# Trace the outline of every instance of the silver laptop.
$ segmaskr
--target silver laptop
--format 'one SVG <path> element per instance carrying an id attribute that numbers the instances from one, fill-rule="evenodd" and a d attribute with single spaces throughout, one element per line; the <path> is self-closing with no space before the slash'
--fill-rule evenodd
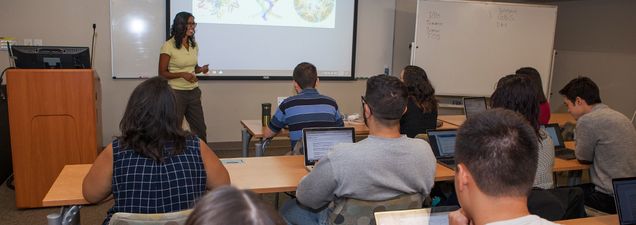
<path id="1" fill-rule="evenodd" d="M 485 97 L 465 97 L 463 98 L 464 106 L 464 110 L 466 117 L 466 118 L 470 118 L 471 116 L 484 111 L 487 110 L 486 99 Z"/>
<path id="2" fill-rule="evenodd" d="M 571 160 L 576 159 L 575 155 L 574 150 L 566 148 L 563 139 L 559 125 L 557 123 L 553 123 L 551 124 L 547 124 L 544 126 L 547 133 L 549 135 L 553 142 L 555 150 L 555 156 L 562 159 L 567 160 Z"/>
<path id="3" fill-rule="evenodd" d="M 457 129 L 437 129 L 435 130 L 429 130 L 427 131 L 429 142 L 432 148 L 434 154 L 438 162 L 443 165 L 452 169 L 455 169 L 456 165 L 454 158 L 456 138 L 457 134 Z"/>
<path id="4" fill-rule="evenodd" d="M 308 171 L 312 170 L 317 162 L 326 155 L 332 149 L 334 145 L 341 143 L 353 143 L 355 139 L 355 133 L 354 128 L 348 127 L 328 127 L 324 128 L 306 128 L 302 130 L 305 164 Z"/>
<path id="5" fill-rule="evenodd" d="M 636 225 L 636 177 L 631 177 L 629 178 L 623 178 L 613 179 L 612 181 L 614 192 L 614 196 L 616 208 L 619 218 L 619 225 Z"/>

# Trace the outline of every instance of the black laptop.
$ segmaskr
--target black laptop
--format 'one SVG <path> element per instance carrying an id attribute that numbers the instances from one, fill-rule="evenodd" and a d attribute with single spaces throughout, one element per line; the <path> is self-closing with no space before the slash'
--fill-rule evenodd
<path id="1" fill-rule="evenodd" d="M 452 169 L 455 169 L 456 165 L 454 158 L 455 148 L 455 144 L 457 133 L 457 129 L 437 129 L 433 130 L 429 130 L 427 131 L 429 142 L 431 146 L 436 158 L 439 163 L 443 165 Z"/>
<path id="2" fill-rule="evenodd" d="M 636 225 L 636 177 L 631 177 L 629 178 L 618 178 L 612 180 L 614 192 L 614 196 L 616 208 L 619 218 L 619 225 Z"/>
<path id="3" fill-rule="evenodd" d="M 487 110 L 486 99 L 485 97 L 465 97 L 464 99 L 463 97 L 464 109 L 464 113 L 465 111 L 466 118 L 469 118 L 476 114 L 484 111 Z"/>
<path id="4" fill-rule="evenodd" d="M 575 153 L 573 149 L 566 148 L 563 139 L 559 125 L 555 123 L 551 123 L 553 124 L 547 124 L 544 126 L 547 133 L 551 138 L 553 142 L 555 150 L 555 156 L 562 159 L 567 160 L 571 160 L 576 159 Z"/>

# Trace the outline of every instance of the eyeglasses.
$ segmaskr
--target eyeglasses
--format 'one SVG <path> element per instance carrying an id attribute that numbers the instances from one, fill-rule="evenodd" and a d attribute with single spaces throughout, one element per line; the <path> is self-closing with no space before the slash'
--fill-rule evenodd
<path id="1" fill-rule="evenodd" d="M 198 24 L 194 22 L 192 23 L 187 23 L 187 26 L 196 27 L 197 25 Z"/>

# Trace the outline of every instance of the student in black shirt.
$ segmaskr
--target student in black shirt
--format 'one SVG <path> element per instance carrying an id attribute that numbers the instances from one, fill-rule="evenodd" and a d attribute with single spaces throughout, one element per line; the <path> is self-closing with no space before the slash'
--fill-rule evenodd
<path id="1" fill-rule="evenodd" d="M 400 121 L 400 133 L 405 134 L 409 137 L 413 138 L 418 134 L 427 132 L 426 130 L 436 128 L 438 111 L 438 103 L 435 97 L 435 90 L 429 80 L 425 71 L 421 67 L 410 65 L 404 68 L 401 73 L 401 79 L 407 87 L 409 96 L 407 108 L 407 112 L 403 116 Z"/>

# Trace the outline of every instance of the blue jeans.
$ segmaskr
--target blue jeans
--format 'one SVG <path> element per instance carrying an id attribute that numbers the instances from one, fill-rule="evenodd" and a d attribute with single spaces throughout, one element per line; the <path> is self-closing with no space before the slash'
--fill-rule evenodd
<path id="1" fill-rule="evenodd" d="M 291 199 L 286 201 L 280 210 L 280 213 L 289 225 L 326 225 L 329 212 L 327 208 L 317 210 L 306 207 L 299 204 L 296 199 Z"/>

